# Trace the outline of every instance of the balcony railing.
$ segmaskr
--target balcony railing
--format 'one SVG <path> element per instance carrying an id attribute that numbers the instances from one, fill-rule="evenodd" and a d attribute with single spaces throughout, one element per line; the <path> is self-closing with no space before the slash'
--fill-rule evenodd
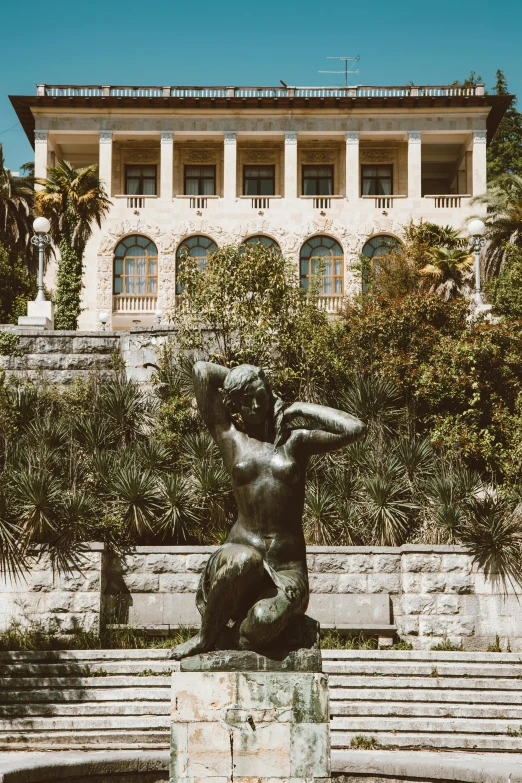
<path id="1" fill-rule="evenodd" d="M 113 312 L 118 313 L 155 313 L 157 305 L 157 295 L 147 294 L 143 295 L 135 294 L 119 294 L 113 296 Z"/>
<path id="2" fill-rule="evenodd" d="M 471 97 L 484 95 L 484 83 L 466 85 L 432 85 L 380 86 L 329 87 L 236 87 L 212 86 L 207 87 L 189 86 L 133 86 L 111 85 L 61 85 L 37 84 L 37 96 L 64 97 L 137 98 L 186 98 L 199 99 L 238 98 L 242 99 L 253 98 L 261 99 L 266 98 L 276 99 L 283 98 L 399 98 L 422 97 Z"/>
<path id="3" fill-rule="evenodd" d="M 122 194 L 118 194 L 112 197 L 118 200 L 122 199 L 126 199 L 126 207 L 134 209 L 141 209 L 145 208 L 148 200 L 155 199 L 158 197 L 154 195 L 139 195 L 131 196 Z"/>
<path id="4" fill-rule="evenodd" d="M 343 305 L 344 301 L 344 297 L 341 295 L 320 295 L 318 298 L 318 308 L 330 314 L 334 314 L 340 311 Z"/>
<path id="5" fill-rule="evenodd" d="M 459 194 L 460 195 L 451 194 L 449 195 L 428 195 L 424 198 L 429 198 L 434 200 L 434 207 L 437 209 L 454 209 L 463 207 L 462 200 L 465 199 L 470 199 L 471 195 Z"/>

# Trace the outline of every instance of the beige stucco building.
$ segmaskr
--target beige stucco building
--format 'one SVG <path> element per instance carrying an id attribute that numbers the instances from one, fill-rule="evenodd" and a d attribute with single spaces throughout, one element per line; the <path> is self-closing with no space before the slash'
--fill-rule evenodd
<path id="1" fill-rule="evenodd" d="M 486 147 L 512 98 L 486 95 L 482 84 L 468 86 L 305 88 L 59 86 L 39 84 L 36 95 L 10 97 L 35 152 L 36 177 L 45 177 L 47 167 L 64 158 L 77 167 L 97 163 L 113 205 L 100 230 L 96 229 L 86 249 L 81 329 L 100 329 L 99 312 L 109 311 L 113 329 L 154 323 L 158 309 L 166 313 L 176 305 L 176 259 L 184 248 L 203 260 L 213 247 L 253 239 L 277 243 L 286 256 L 294 259 L 305 285 L 315 257 L 323 258 L 323 307 L 334 313 L 343 297 L 358 290 L 362 281 L 353 266 L 362 251 L 371 258 L 401 236 L 401 226 L 413 218 L 461 227 L 476 210 L 469 200 L 486 189 Z M 47 274 L 47 285 L 53 288 L 53 265 Z"/>

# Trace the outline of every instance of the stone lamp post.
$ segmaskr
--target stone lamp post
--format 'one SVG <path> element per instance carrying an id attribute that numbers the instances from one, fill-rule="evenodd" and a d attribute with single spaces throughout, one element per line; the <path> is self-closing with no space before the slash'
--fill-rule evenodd
<path id="1" fill-rule="evenodd" d="M 480 253 L 486 242 L 485 236 L 486 227 L 483 221 L 479 219 L 474 219 L 469 222 L 467 227 L 470 238 L 470 250 L 474 253 L 475 261 L 475 293 L 474 300 L 477 308 L 482 309 L 486 307 L 482 297 L 480 274 Z"/>
<path id="2" fill-rule="evenodd" d="M 50 330 L 54 329 L 54 304 L 46 299 L 44 289 L 44 255 L 45 247 L 51 244 L 51 239 L 48 233 L 50 229 L 50 222 L 44 217 L 37 217 L 33 223 L 33 229 L 35 233 L 30 242 L 38 248 L 38 291 L 35 301 L 28 302 L 27 308 L 27 316 L 23 316 L 19 317 L 18 322 L 19 326 Z"/>

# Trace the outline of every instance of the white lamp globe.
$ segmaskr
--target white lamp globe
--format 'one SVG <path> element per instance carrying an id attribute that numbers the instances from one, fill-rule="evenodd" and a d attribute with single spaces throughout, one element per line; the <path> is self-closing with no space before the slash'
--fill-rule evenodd
<path id="1" fill-rule="evenodd" d="M 41 234 L 45 234 L 49 232 L 50 228 L 50 223 L 47 218 L 43 217 L 37 217 L 33 223 L 33 229 L 36 233 Z"/>
<path id="2" fill-rule="evenodd" d="M 100 312 L 98 318 L 99 316 L 99 321 L 104 325 L 108 323 L 110 317 L 108 312 Z"/>
<path id="3" fill-rule="evenodd" d="M 469 222 L 467 227 L 469 232 L 470 236 L 475 237 L 479 237 L 485 235 L 486 227 L 483 221 L 479 219 L 474 219 Z"/>
<path id="4" fill-rule="evenodd" d="M 158 309 L 155 311 L 155 315 L 159 323 L 159 320 L 160 322 L 163 315 L 163 311 L 162 309 Z"/>

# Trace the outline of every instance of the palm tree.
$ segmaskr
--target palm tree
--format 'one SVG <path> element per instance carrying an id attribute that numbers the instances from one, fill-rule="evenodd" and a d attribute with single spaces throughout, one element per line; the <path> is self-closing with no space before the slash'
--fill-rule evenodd
<path id="1" fill-rule="evenodd" d="M 68 161 L 60 161 L 57 166 L 48 168 L 48 178 L 36 181 L 44 187 L 34 195 L 38 211 L 51 221 L 51 234 L 60 251 L 57 290 L 55 300 L 57 311 L 55 323 L 58 329 L 76 329 L 79 315 L 81 311 L 80 302 L 82 284 L 83 258 L 86 244 L 91 235 L 94 222 L 100 227 L 102 220 L 110 209 L 111 203 L 98 176 L 96 164 L 75 170 Z"/>
<path id="2" fill-rule="evenodd" d="M 14 177 L 9 169 L 5 168 L 5 162 L 2 144 L 0 144 L 0 241 L 4 244 L 10 255 L 16 256 L 21 252 L 25 254 L 29 260 L 33 255 L 27 252 L 32 234 L 32 225 L 33 191 L 31 177 Z"/>
<path id="3" fill-rule="evenodd" d="M 485 220 L 487 228 L 486 236 L 488 240 L 485 253 L 485 271 L 488 278 L 496 276 L 499 272 L 505 260 L 507 248 L 511 245 L 522 247 L 522 176 L 514 174 L 504 174 L 493 181 L 485 194 L 476 197 L 472 202 L 485 205 L 489 211 Z"/>
<path id="4" fill-rule="evenodd" d="M 429 254 L 431 262 L 425 265 L 420 271 L 425 281 L 425 285 L 429 286 L 429 292 L 441 296 L 447 301 L 463 295 L 467 292 L 468 283 L 472 276 L 473 257 L 466 250 L 448 247 L 433 247 Z"/>

